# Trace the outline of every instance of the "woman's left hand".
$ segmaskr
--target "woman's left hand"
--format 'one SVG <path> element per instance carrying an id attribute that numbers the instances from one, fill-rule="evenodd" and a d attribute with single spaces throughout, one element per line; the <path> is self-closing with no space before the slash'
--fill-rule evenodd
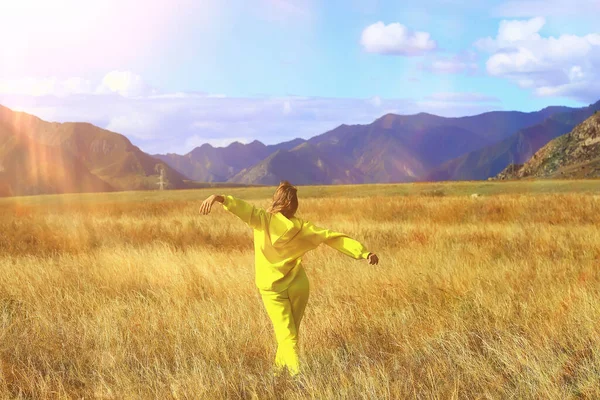
<path id="1" fill-rule="evenodd" d="M 377 265 L 379 261 L 379 260 L 377 255 L 373 253 L 369 253 L 367 260 L 368 260 L 370 265 Z"/>
<path id="2" fill-rule="evenodd" d="M 200 208 L 200 214 L 206 215 L 210 213 L 212 206 L 215 201 L 216 197 L 215 195 L 211 195 L 203 202 Z"/>

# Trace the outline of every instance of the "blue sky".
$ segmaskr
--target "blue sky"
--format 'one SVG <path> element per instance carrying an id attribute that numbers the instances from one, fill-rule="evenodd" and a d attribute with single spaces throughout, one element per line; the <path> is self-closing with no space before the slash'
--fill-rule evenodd
<path id="1" fill-rule="evenodd" d="M 148 0 L 142 9 L 137 0 L 107 0 L 101 3 L 75 0 L 5 0 L 0 5 L 0 104 L 54 121 L 88 121 L 123 134 L 147 152 L 186 152 L 205 142 L 223 146 L 235 140 L 247 142 L 257 139 L 268 144 L 290 139 L 317 135 L 342 123 L 368 123 L 386 113 L 410 114 L 424 112 L 447 116 L 470 115 L 492 110 L 534 111 L 549 105 L 582 106 L 600 100 L 600 31 L 592 16 L 600 14 L 600 3 L 596 0 L 496 0 L 492 1 L 426 0 L 415 2 L 384 0 L 219 0 Z"/>

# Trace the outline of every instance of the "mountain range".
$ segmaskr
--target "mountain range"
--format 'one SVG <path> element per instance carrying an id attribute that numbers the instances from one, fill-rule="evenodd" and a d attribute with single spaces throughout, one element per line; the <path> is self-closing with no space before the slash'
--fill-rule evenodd
<path id="1" fill-rule="evenodd" d="M 403 182 L 464 179 L 486 179 L 496 174 L 514 160 L 526 159 L 551 139 L 567 132 L 600 107 L 599 103 L 584 108 L 550 107 L 534 112 L 499 111 L 458 118 L 446 118 L 429 114 L 403 115 L 387 114 L 367 125 L 341 125 L 332 130 L 306 140 L 298 139 L 276 145 L 267 146 L 257 141 L 248 144 L 234 143 L 224 148 L 215 148 L 206 144 L 184 155 L 154 155 L 193 180 L 254 184 L 273 185 L 284 179 L 300 184 L 346 184 Z"/>
<path id="2" fill-rule="evenodd" d="M 161 165 L 171 188 L 182 188 L 187 187 L 184 176 L 164 163 L 148 155 L 132 144 L 125 136 L 99 128 L 87 123 L 57 123 L 47 122 L 29 114 L 13 111 L 0 105 L 0 195 L 26 195 L 48 193 L 99 192 L 119 190 L 135 190 L 156 188 L 159 174 L 157 164 Z"/>
<path id="3" fill-rule="evenodd" d="M 600 109 L 600 102 L 582 108 L 548 107 L 536 112 L 499 111 L 458 118 L 447 118 L 425 113 L 410 115 L 386 114 L 367 125 L 342 125 L 307 140 L 299 138 L 282 143 L 266 145 L 256 140 L 247 144 L 236 142 L 226 147 L 214 147 L 206 143 L 184 155 L 172 154 L 146 154 L 122 135 L 85 123 L 57 123 L 44 121 L 34 116 L 0 106 L 0 195 L 24 195 L 28 194 L 156 189 L 160 166 L 171 189 L 196 187 L 200 184 L 274 185 L 285 179 L 299 185 L 379 183 L 451 180 L 475 180 L 492 178 L 511 164 L 522 164 L 551 140 L 569 132 Z"/>

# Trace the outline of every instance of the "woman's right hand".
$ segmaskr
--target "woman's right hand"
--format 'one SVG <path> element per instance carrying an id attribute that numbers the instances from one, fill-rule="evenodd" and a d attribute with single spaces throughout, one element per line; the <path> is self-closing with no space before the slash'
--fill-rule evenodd
<path id="1" fill-rule="evenodd" d="M 223 203 L 225 198 L 221 195 L 211 195 L 203 202 L 200 208 L 200 214 L 206 215 L 210 213 L 212 206 L 215 202 L 219 202 Z"/>
<path id="2" fill-rule="evenodd" d="M 370 265 L 377 265 L 379 260 L 377 255 L 373 253 L 369 253 L 367 260 L 368 260 Z"/>
<path id="3" fill-rule="evenodd" d="M 204 200 L 200 207 L 200 214 L 205 215 L 209 214 L 211 210 L 212 206 L 212 205 L 215 201 L 215 195 L 212 195 L 208 197 L 208 198 Z"/>

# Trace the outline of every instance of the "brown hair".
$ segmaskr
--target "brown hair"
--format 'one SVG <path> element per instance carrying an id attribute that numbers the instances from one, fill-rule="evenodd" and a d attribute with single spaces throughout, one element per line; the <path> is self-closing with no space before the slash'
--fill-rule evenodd
<path id="1" fill-rule="evenodd" d="M 283 179 L 280 183 L 273 196 L 273 202 L 267 211 L 274 214 L 280 211 L 285 217 L 290 218 L 294 216 L 298 207 L 297 188 L 289 182 Z"/>

